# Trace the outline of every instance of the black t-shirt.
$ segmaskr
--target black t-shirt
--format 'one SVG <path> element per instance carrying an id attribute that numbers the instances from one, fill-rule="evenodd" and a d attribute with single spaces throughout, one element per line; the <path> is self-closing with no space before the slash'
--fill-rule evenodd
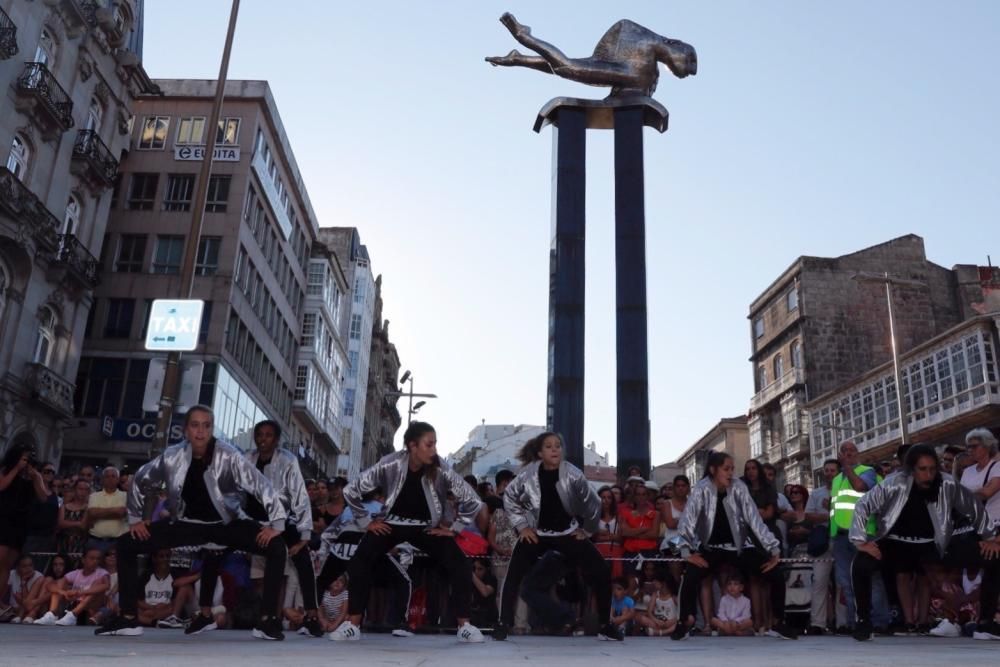
<path id="1" fill-rule="evenodd" d="M 934 537 L 934 528 L 930 516 L 930 511 L 927 503 L 937 498 L 937 491 L 934 487 L 929 491 L 922 491 L 914 485 L 910 492 L 899 518 L 890 530 L 890 534 L 901 537 L 915 539 L 930 539 Z"/>
<path id="2" fill-rule="evenodd" d="M 421 468 L 416 471 L 408 470 L 403 486 L 387 516 L 387 522 L 394 523 L 430 524 L 431 516 L 422 484 L 424 472 Z"/>
<path id="3" fill-rule="evenodd" d="M 37 501 L 37 499 L 32 503 L 28 512 L 27 521 L 28 529 L 30 534 L 38 536 L 53 536 L 57 525 L 59 504 L 56 494 L 51 493 L 45 501 Z"/>
<path id="4" fill-rule="evenodd" d="M 204 475 L 211 463 L 214 452 L 215 439 L 210 442 L 204 457 L 200 459 L 192 458 L 182 489 L 181 496 L 185 506 L 183 519 L 190 519 L 202 522 L 221 522 L 222 518 L 213 504 L 204 480 Z"/>
<path id="5" fill-rule="evenodd" d="M 538 528 L 546 531 L 559 532 L 567 530 L 571 524 L 571 518 L 563 506 L 557 490 L 557 485 L 559 477 L 559 469 L 547 470 L 539 465 L 538 474 L 541 491 L 541 502 Z"/>
<path id="6" fill-rule="evenodd" d="M 497 582 L 495 578 L 488 570 L 481 579 L 482 584 L 493 588 L 493 593 L 488 596 L 483 596 L 477 588 L 473 586 L 473 594 L 472 598 L 471 609 L 478 610 L 496 610 Z"/>
<path id="7" fill-rule="evenodd" d="M 244 506 L 244 510 L 249 517 L 258 521 L 268 521 L 269 517 L 266 509 L 256 497 L 247 493 Z M 256 467 L 262 474 L 266 465 L 270 464 L 272 459 L 264 460 L 258 459 L 256 463 Z"/>
<path id="8" fill-rule="evenodd" d="M 14 478 L 7 488 L 0 492 L 0 515 L 12 519 L 21 524 L 27 524 L 27 512 L 35 497 L 32 480 L 23 478 L 19 473 Z M 6 470 L 0 472 L 5 474 Z"/>
<path id="9" fill-rule="evenodd" d="M 730 524 L 724 506 L 724 500 L 726 496 L 726 492 L 719 492 L 717 498 L 717 502 L 714 522 L 713 527 L 708 543 L 710 545 L 730 545 L 734 543 L 734 540 Z"/>

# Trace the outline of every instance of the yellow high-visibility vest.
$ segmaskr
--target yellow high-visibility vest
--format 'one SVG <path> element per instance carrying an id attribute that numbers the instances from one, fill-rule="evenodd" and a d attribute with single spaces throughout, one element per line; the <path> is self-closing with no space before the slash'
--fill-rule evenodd
<path id="1" fill-rule="evenodd" d="M 864 493 L 855 490 L 845 474 L 840 473 L 833 480 L 831 486 L 830 511 L 830 536 L 835 536 L 839 530 L 850 530 L 853 519 L 855 505 Z M 854 468 L 855 474 L 859 476 L 873 468 L 863 465 L 859 465 Z M 868 523 L 868 534 L 874 534 L 876 529 L 875 518 L 871 516 Z M 876 476 L 877 482 L 881 482 L 881 476 Z"/>

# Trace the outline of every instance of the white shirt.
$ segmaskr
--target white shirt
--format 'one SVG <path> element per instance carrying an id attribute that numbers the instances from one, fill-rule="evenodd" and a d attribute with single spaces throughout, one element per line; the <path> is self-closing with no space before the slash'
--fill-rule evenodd
<path id="1" fill-rule="evenodd" d="M 35 570 L 32 575 L 27 581 L 23 590 L 21 585 L 22 580 L 15 568 L 10 571 L 8 581 L 8 585 L 10 593 L 10 598 L 12 602 L 15 594 L 29 592 L 36 582 L 44 577 L 42 573 Z"/>
<path id="2" fill-rule="evenodd" d="M 154 573 L 150 576 L 145 588 L 145 603 L 151 605 L 162 605 L 170 602 L 173 595 L 173 577 L 169 572 L 165 578 L 159 579 Z"/>
<path id="3" fill-rule="evenodd" d="M 986 463 L 982 470 L 977 470 L 977 464 L 974 463 L 963 470 L 961 481 L 962 485 L 974 492 L 980 490 L 990 481 L 1000 477 L 1000 461 L 994 458 Z M 997 492 L 986 501 L 986 510 L 994 524 L 1000 523 L 1000 492 Z"/>

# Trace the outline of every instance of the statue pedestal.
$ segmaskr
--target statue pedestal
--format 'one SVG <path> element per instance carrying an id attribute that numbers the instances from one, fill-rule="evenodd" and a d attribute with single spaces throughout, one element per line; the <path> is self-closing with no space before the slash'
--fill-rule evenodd
<path id="1" fill-rule="evenodd" d="M 617 462 L 620 473 L 637 464 L 647 478 L 650 469 L 644 203 L 643 126 L 665 132 L 669 115 L 664 107 L 651 98 L 639 96 L 601 100 L 554 98 L 539 113 L 534 126 L 536 133 L 548 124 L 554 127 L 552 243 L 550 253 L 549 347 L 548 368 L 547 427 L 563 434 L 567 460 L 582 469 L 584 441 L 585 218 L 586 130 L 591 129 L 613 129 L 615 133 L 616 299 L 617 421 Z"/>

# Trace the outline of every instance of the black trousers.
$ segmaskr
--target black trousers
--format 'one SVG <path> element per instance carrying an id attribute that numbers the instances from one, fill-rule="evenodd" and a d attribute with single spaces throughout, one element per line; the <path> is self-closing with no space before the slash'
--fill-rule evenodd
<path id="1" fill-rule="evenodd" d="M 249 520 L 236 520 L 226 524 L 200 524 L 181 520 L 176 522 L 160 521 L 149 525 L 150 538 L 143 541 L 135 540 L 129 532 L 118 539 L 118 555 L 120 606 L 123 614 L 135 616 L 139 591 L 137 562 L 139 553 L 152 553 L 160 549 L 213 543 L 232 548 L 264 555 L 266 560 L 263 596 L 263 608 L 268 616 L 273 614 L 277 607 L 287 553 L 284 541 L 273 538 L 264 550 L 257 545 L 256 539 L 261 527 L 257 522 Z M 212 575 L 209 583 L 203 572 L 200 602 L 201 606 L 211 606 L 216 574 Z"/>
<path id="2" fill-rule="evenodd" d="M 533 567 L 542 554 L 551 550 L 557 550 L 566 558 L 569 565 L 580 569 L 584 578 L 596 597 L 598 616 L 602 624 L 607 623 L 610 618 L 611 598 L 610 567 L 590 540 L 581 540 L 572 535 L 548 537 L 539 536 L 537 545 L 518 540 L 514 548 L 502 587 L 500 614 L 501 621 L 508 627 L 513 625 L 516 605 L 523 578 Z"/>
<path id="3" fill-rule="evenodd" d="M 858 622 L 870 623 L 872 602 L 872 576 L 884 569 L 894 579 L 897 572 L 922 572 L 922 563 L 935 563 L 951 568 L 979 567 L 982 571 L 982 581 L 980 595 L 980 621 L 991 622 L 997 609 L 997 601 L 1000 594 L 1000 559 L 984 560 L 980 551 L 978 537 L 972 534 L 966 534 L 952 539 L 942 559 L 934 543 L 912 544 L 885 539 L 878 542 L 883 558 L 879 560 L 859 550 L 852 561 L 851 572 Z"/>
<path id="4" fill-rule="evenodd" d="M 456 618 L 468 618 L 472 592 L 472 565 L 451 536 L 430 536 L 424 527 L 398 526 L 392 525 L 389 535 L 380 535 L 370 532 L 364 534 L 348 566 L 349 615 L 364 614 L 369 599 L 376 568 L 390 550 L 397 545 L 405 542 L 425 553 L 447 573 L 451 589 L 451 602 Z M 326 581 L 328 577 L 321 575 L 321 580 Z"/>
<path id="5" fill-rule="evenodd" d="M 785 583 L 782 569 L 779 565 L 765 574 L 759 570 L 770 558 L 770 554 L 754 548 L 747 547 L 738 552 L 729 550 L 705 548 L 700 551 L 700 555 L 708 562 L 709 567 L 705 569 L 686 563 L 680 586 L 680 622 L 687 624 L 688 618 L 696 616 L 696 608 L 703 578 L 708 575 L 717 573 L 720 568 L 727 566 L 734 568 L 740 572 L 747 583 L 752 576 L 761 579 L 769 584 L 771 609 L 774 616 L 783 621 L 785 605 Z"/>
<path id="6" fill-rule="evenodd" d="M 412 581 L 407 570 L 397 558 L 387 553 L 384 557 L 377 560 L 372 571 L 372 582 L 390 588 L 393 594 L 389 615 L 386 622 L 394 626 L 402 625 L 407 619 L 412 591 Z M 330 584 L 348 571 L 351 558 L 364 534 L 357 532 L 345 532 L 338 537 L 338 543 L 332 546 L 317 578 L 317 590 L 321 593 L 327 590 Z"/>

